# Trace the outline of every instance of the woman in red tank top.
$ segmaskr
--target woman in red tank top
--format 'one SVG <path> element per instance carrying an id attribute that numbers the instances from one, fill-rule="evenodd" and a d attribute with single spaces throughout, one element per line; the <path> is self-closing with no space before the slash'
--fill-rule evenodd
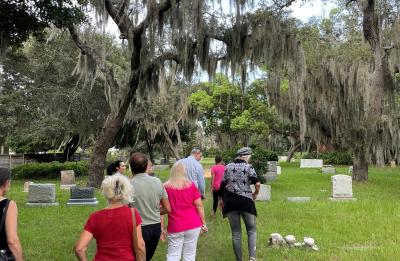
<path id="1" fill-rule="evenodd" d="M 98 261 L 108 261 L 112 260 L 127 261 L 145 261 L 145 245 L 142 237 L 141 226 L 142 220 L 136 209 L 131 209 L 124 204 L 132 201 L 133 188 L 128 179 L 124 175 L 116 174 L 111 176 L 106 177 L 102 183 L 101 189 L 108 202 L 108 206 L 104 209 L 92 213 L 85 225 L 84 230 L 81 234 L 79 239 L 76 244 L 75 249 L 76 255 L 80 261 L 86 261 L 86 251 L 90 241 L 95 238 L 97 243 L 96 254 L 93 260 Z M 133 229 L 134 220 L 137 228 Z"/>

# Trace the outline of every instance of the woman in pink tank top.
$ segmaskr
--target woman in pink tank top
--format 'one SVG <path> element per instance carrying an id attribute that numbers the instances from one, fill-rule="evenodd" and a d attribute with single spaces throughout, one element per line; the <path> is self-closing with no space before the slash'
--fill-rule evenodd
<path id="1" fill-rule="evenodd" d="M 196 256 L 197 242 L 200 232 L 205 232 L 208 230 L 206 224 L 203 205 L 200 192 L 193 182 L 187 179 L 185 172 L 185 169 L 182 163 L 177 163 L 172 167 L 169 180 L 164 184 L 171 207 L 171 211 L 168 215 L 168 225 L 167 229 L 168 233 L 168 246 L 167 261 L 179 261 L 183 256 L 183 260 L 194 261 Z"/>

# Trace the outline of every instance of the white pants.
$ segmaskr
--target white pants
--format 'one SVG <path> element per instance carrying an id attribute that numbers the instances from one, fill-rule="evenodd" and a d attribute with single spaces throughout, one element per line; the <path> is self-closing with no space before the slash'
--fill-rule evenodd
<path id="1" fill-rule="evenodd" d="M 195 261 L 196 257 L 196 253 L 197 243 L 201 228 L 194 228 L 196 229 L 188 230 L 183 232 L 173 233 L 168 234 L 168 246 L 167 261 L 179 261 L 182 255 L 184 261 Z"/>

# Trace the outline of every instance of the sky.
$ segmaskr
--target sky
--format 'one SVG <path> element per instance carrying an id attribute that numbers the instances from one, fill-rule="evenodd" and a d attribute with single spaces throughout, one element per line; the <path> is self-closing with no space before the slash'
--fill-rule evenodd
<path id="1" fill-rule="evenodd" d="M 314 16 L 317 17 L 326 17 L 328 16 L 331 9 L 335 7 L 336 6 L 332 2 L 328 2 L 324 3 L 320 0 L 310 0 L 312 1 L 307 1 L 306 4 L 302 4 L 302 1 L 297 1 L 293 4 L 292 5 L 290 9 L 291 9 L 293 13 L 292 16 L 304 22 L 306 22 L 309 18 Z"/>

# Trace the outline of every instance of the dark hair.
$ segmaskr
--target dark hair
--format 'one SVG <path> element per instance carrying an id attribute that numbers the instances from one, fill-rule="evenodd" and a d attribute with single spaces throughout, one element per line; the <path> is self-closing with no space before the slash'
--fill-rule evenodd
<path id="1" fill-rule="evenodd" d="M 123 161 L 119 160 L 118 160 L 114 162 L 109 165 L 106 170 L 107 171 L 107 175 L 111 176 L 112 175 L 117 171 L 117 169 Z"/>
<path id="2" fill-rule="evenodd" d="M 10 169 L 4 168 L 0 168 L 0 187 L 4 185 L 7 181 L 11 179 L 11 174 L 9 170 Z"/>
<path id="3" fill-rule="evenodd" d="M 217 164 L 223 161 L 223 158 L 222 157 L 217 155 L 216 157 L 215 155 L 215 163 Z"/>
<path id="4" fill-rule="evenodd" d="M 136 153 L 131 154 L 129 161 L 131 172 L 135 174 L 143 173 L 146 171 L 148 163 L 148 159 L 147 156 L 141 153 L 136 152 Z"/>

